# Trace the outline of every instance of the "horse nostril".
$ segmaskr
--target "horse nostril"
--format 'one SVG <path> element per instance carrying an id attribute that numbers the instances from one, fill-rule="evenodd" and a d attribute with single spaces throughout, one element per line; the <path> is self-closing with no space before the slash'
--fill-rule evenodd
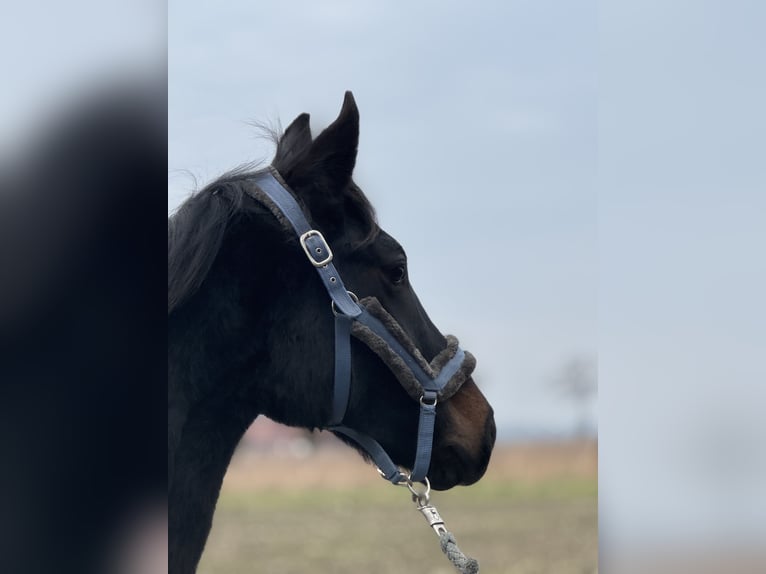
<path id="1" fill-rule="evenodd" d="M 490 408 L 490 412 L 486 420 L 485 425 L 485 435 L 490 451 L 494 445 L 496 438 L 496 426 L 492 410 Z"/>
<path id="2" fill-rule="evenodd" d="M 496 426 L 492 410 L 490 408 L 490 412 L 485 422 L 484 435 L 484 440 L 482 446 L 482 453 L 480 465 L 482 469 L 482 474 L 487 468 L 496 439 Z"/>

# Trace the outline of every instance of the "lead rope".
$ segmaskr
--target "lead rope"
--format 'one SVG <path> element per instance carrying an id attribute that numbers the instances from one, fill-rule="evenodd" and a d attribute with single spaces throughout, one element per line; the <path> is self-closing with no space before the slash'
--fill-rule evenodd
<path id="1" fill-rule="evenodd" d="M 426 477 L 425 482 L 425 489 L 420 493 L 415 487 L 415 483 L 405 477 L 404 482 L 412 494 L 412 499 L 417 509 L 424 517 L 430 526 L 439 537 L 441 549 L 448 559 L 461 574 L 479 574 L 479 564 L 476 559 L 466 556 L 457 545 L 454 535 L 446 529 L 444 521 L 435 507 L 430 502 L 430 483 Z"/>

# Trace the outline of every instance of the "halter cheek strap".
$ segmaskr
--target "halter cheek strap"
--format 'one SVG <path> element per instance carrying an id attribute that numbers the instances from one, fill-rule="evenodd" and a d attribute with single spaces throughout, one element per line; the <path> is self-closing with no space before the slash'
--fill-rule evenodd
<path id="1" fill-rule="evenodd" d="M 255 198 L 265 204 L 278 219 L 287 221 L 297 235 L 307 258 L 317 271 L 331 299 L 335 322 L 334 390 L 331 419 L 326 428 L 349 437 L 368 453 L 384 477 L 393 483 L 424 480 L 430 466 L 437 401 L 441 392 L 448 386 L 455 391 L 470 373 L 475 363 L 472 356 L 458 348 L 455 341 L 455 354 L 435 373 L 425 362 L 415 347 L 402 335 L 402 331 L 384 311 L 375 314 L 390 318 L 388 327 L 347 291 L 333 263 L 332 251 L 321 233 L 310 226 L 300 206 L 275 168 L 270 169 L 254 176 L 253 181 L 262 194 L 255 194 Z M 371 437 L 341 424 L 347 408 L 351 382 L 351 349 L 350 340 L 352 332 L 361 340 L 373 348 L 395 374 L 411 395 L 419 394 L 420 410 L 415 461 L 410 476 L 404 475 L 378 442 Z M 366 340 L 365 332 L 381 344 Z"/>
<path id="2" fill-rule="evenodd" d="M 306 219 L 302 209 L 290 192 L 275 169 L 270 170 L 254 176 L 254 182 L 272 203 L 269 207 L 272 211 L 277 210 L 276 215 L 280 215 L 286 218 L 298 236 L 301 245 L 309 260 L 317 271 L 336 308 L 342 313 L 352 318 L 358 316 L 361 312 L 360 308 L 348 293 L 335 267 L 332 263 L 333 256 L 329 246 L 320 232 L 312 228 Z"/>

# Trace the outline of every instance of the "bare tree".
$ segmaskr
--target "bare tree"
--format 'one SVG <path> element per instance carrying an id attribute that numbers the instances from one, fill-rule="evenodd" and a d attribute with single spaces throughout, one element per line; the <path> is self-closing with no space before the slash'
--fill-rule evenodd
<path id="1" fill-rule="evenodd" d="M 565 363 L 559 372 L 553 379 L 553 387 L 565 398 L 573 402 L 580 413 L 578 422 L 574 432 L 576 436 L 582 436 L 588 433 L 590 425 L 588 408 L 592 398 L 596 396 L 598 391 L 597 359 L 590 355 L 579 355 L 572 358 Z"/>

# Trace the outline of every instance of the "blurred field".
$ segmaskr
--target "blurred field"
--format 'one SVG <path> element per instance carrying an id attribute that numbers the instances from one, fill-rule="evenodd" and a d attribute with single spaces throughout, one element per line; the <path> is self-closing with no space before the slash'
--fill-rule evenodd
<path id="1" fill-rule="evenodd" d="M 211 535 L 198 570 L 199 574 L 292 573 L 396 573 L 451 574 L 455 571 L 440 551 L 438 539 L 411 502 L 407 490 L 386 484 L 372 468 L 347 448 L 321 448 L 316 453 L 300 458 L 239 452 L 232 463 L 223 486 Z M 432 499 L 463 550 L 480 560 L 482 573 L 536 573 L 589 574 L 597 571 L 597 447 L 593 441 L 553 445 L 497 446 L 487 474 L 477 485 L 433 494 Z"/>

